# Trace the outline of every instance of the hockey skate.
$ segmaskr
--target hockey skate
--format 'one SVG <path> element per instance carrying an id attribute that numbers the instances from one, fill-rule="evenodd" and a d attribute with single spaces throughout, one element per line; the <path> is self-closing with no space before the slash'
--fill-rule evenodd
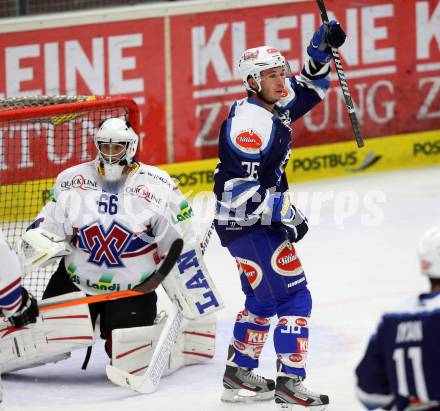
<path id="1" fill-rule="evenodd" d="M 329 399 L 327 395 L 316 393 L 309 390 L 302 384 L 303 378 L 295 375 L 288 375 L 284 373 L 279 373 L 276 381 L 275 398 L 275 402 L 279 410 L 293 410 L 297 411 L 304 410 L 307 408 L 314 411 L 326 411 L 329 403 Z"/>
<path id="2" fill-rule="evenodd" d="M 221 397 L 221 401 L 234 403 L 239 402 L 262 401 L 272 400 L 274 397 L 275 382 L 271 379 L 267 379 L 261 376 L 254 374 L 253 370 L 248 368 L 242 368 L 236 365 L 227 365 L 223 379 L 224 392 Z"/>

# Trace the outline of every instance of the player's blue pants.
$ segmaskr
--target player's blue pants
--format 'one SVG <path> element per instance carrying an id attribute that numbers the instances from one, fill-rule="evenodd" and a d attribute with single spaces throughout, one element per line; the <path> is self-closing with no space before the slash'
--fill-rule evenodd
<path id="1" fill-rule="evenodd" d="M 274 345 L 279 361 L 278 370 L 290 374 L 296 374 L 305 377 L 305 365 L 307 353 L 308 337 L 308 320 L 312 307 L 312 301 L 303 270 L 294 248 L 286 239 L 283 230 L 266 227 L 259 227 L 228 244 L 228 250 L 236 259 L 241 273 L 240 277 L 243 291 L 246 296 L 245 309 L 238 314 L 234 329 L 234 334 L 232 343 L 235 349 L 234 357 L 229 359 L 241 367 L 256 368 L 258 365 L 258 359 L 268 334 L 270 326 L 270 318 L 277 313 L 279 321 L 274 331 Z"/>

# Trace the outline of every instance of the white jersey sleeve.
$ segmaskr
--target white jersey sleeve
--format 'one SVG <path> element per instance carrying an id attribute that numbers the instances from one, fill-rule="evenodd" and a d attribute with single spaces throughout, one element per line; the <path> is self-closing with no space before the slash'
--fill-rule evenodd
<path id="1" fill-rule="evenodd" d="M 14 314 L 16 310 L 20 307 L 22 299 L 21 282 L 21 270 L 19 260 L 17 256 L 10 248 L 1 230 L 0 231 L 0 261 L 2 261 L 2 267 L 0 270 L 0 309 L 5 316 L 8 317 Z"/>

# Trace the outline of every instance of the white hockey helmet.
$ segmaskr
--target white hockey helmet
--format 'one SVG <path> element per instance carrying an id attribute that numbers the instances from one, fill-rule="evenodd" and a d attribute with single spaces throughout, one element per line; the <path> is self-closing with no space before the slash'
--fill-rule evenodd
<path id="1" fill-rule="evenodd" d="M 111 118 L 103 121 L 94 137 L 94 142 L 97 149 L 99 162 L 103 165 L 105 177 L 113 180 L 121 177 L 122 171 L 126 165 L 131 166 L 134 157 L 137 149 L 139 138 L 128 122 L 120 118 Z"/>
<path id="2" fill-rule="evenodd" d="M 430 278 L 440 279 L 440 226 L 436 226 L 427 231 L 423 236 L 419 244 L 418 253 L 421 265 L 422 272 Z"/>
<path id="3" fill-rule="evenodd" d="M 289 67 L 283 55 L 275 48 L 267 45 L 261 47 L 246 49 L 240 59 L 238 65 L 240 74 L 247 90 L 253 91 L 248 82 L 249 75 L 258 83 L 258 91 L 261 91 L 261 72 L 268 69 L 278 67 L 285 67 L 286 72 L 290 72 Z"/>

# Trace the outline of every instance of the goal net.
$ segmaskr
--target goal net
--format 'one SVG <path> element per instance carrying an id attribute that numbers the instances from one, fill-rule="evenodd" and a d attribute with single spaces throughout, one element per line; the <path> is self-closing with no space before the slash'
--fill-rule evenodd
<path id="1" fill-rule="evenodd" d="M 139 133 L 139 112 L 135 102 L 128 98 L 101 98 L 93 96 L 36 96 L 0 100 L 0 226 L 11 246 L 15 249 L 22 234 L 51 196 L 51 190 L 56 176 L 65 169 L 77 164 L 93 160 L 97 154 L 93 142 L 93 137 L 100 123 L 107 118 L 120 117 L 129 121 L 134 129 Z M 53 264 L 27 274 L 23 280 L 25 287 L 40 300 L 46 285 L 57 265 Z"/>

